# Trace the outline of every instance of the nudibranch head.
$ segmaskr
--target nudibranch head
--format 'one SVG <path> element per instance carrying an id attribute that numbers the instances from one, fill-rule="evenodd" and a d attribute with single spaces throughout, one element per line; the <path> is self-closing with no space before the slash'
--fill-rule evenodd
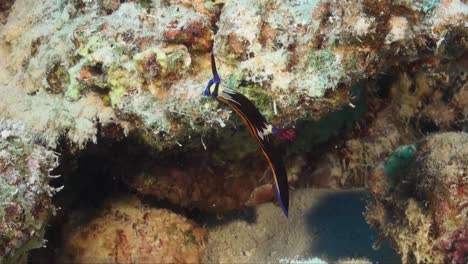
<path id="1" fill-rule="evenodd" d="M 204 93 L 205 96 L 210 96 L 214 98 L 215 98 L 218 96 L 220 83 L 220 79 L 216 77 L 209 81 L 205 90 Z"/>

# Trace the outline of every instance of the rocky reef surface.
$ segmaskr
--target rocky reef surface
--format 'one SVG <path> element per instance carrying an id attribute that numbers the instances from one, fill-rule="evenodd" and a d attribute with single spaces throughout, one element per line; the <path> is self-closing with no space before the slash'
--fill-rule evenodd
<path id="1" fill-rule="evenodd" d="M 42 145 L 40 135 L 32 134 L 24 125 L 6 121 L 0 121 L 0 240 L 0 262 L 9 262 L 13 263 L 26 260 L 29 250 L 45 245 L 44 236 L 47 220 L 56 211 L 51 202 L 51 197 L 57 190 L 49 185 L 49 178 L 56 176 L 50 175 L 50 171 L 58 165 L 58 154 Z"/>
<path id="2" fill-rule="evenodd" d="M 366 212 L 367 221 L 382 232 L 384 236 L 392 241 L 402 258 L 403 263 L 465 263 L 468 256 L 468 220 L 467 202 L 468 198 L 468 134 L 451 132 L 432 135 L 414 144 L 399 147 L 379 166 L 375 170 L 369 180 L 369 188 L 373 197 Z"/>
<path id="3" fill-rule="evenodd" d="M 243 208 L 274 200 L 270 170 L 247 131 L 231 110 L 201 95 L 211 76 L 210 53 L 214 52 L 223 84 L 246 95 L 273 124 L 280 127 L 295 126 L 299 139 L 292 145 L 281 144 L 292 187 L 318 186 L 332 188 L 371 187 L 374 167 L 400 145 L 412 144 L 428 133 L 468 129 L 468 99 L 466 47 L 468 6 L 461 0 L 431 1 L 263 1 L 107 0 L 13 0 L 0 2 L 0 56 L 6 63 L 0 63 L 0 118 L 12 124 L 24 124 L 32 135 L 40 134 L 40 146 L 46 151 L 58 151 L 63 155 L 58 171 L 65 179 L 54 184 L 71 190 L 86 181 L 93 189 L 106 188 L 74 171 L 87 164 L 78 161 L 88 149 L 103 148 L 93 164 L 106 183 L 121 182 L 129 191 L 163 200 L 180 207 L 219 212 Z M 48 193 L 47 177 L 34 187 Z"/>
<path id="4" fill-rule="evenodd" d="M 192 222 L 174 213 L 167 210 L 145 207 L 137 198 L 120 198 L 105 205 L 100 214 L 90 221 L 85 221 L 86 217 L 73 217 L 70 222 L 65 225 L 65 241 L 60 262 L 65 263 L 88 263 L 92 262 L 111 263 L 132 263 L 136 262 L 149 263 L 199 263 L 204 255 L 207 231 L 203 228 L 195 226 Z"/>
<path id="5" fill-rule="evenodd" d="M 2 87 L 14 100 L 3 100 L 3 117 L 28 121 L 44 134 L 49 144 L 53 147 L 61 135 L 81 148 L 88 142 L 95 142 L 98 135 L 98 126 L 117 125 L 120 129 L 113 129 L 125 135 L 135 130 L 151 142 L 156 149 L 177 149 L 181 143 L 185 150 L 201 147 L 200 136 L 214 129 L 221 130 L 232 122 L 232 112 L 203 97 L 201 92 L 211 75 L 208 60 L 212 45 L 220 66 L 220 74 L 226 86 L 238 89 L 254 101 L 261 111 L 277 125 L 291 124 L 304 117 L 315 120 L 354 101 L 351 88 L 360 80 L 375 76 L 394 67 L 414 67 L 421 76 L 441 61 L 436 59 L 449 58 L 456 59 L 463 55 L 466 6 L 458 1 L 448 1 L 438 4 L 423 1 L 414 3 L 385 1 L 378 5 L 368 3 L 259 1 L 252 5 L 250 1 L 229 1 L 222 5 L 207 1 L 154 1 L 150 2 L 86 1 L 34 1 L 20 0 L 13 6 L 6 24 L 2 26 L 2 45 L 8 58 L 6 67 L 12 78 Z M 33 2 L 38 7 L 27 15 L 23 14 Z M 219 28 L 217 34 L 212 34 L 215 27 Z M 40 116 L 30 114 L 39 111 Z"/>

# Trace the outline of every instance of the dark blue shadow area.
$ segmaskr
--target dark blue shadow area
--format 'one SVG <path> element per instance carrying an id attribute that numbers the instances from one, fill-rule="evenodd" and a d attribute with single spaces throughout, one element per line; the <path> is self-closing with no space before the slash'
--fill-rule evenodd
<path id="1" fill-rule="evenodd" d="M 343 258 L 353 258 L 364 257 L 375 263 L 401 263 L 400 258 L 387 242 L 383 243 L 377 251 L 372 249 L 372 245 L 376 240 L 377 234 L 365 221 L 363 214 L 365 210 L 367 195 L 362 192 L 349 192 L 345 193 L 332 194 L 322 200 L 320 204 L 307 213 L 307 227 L 308 231 L 315 234 L 314 237 L 318 237 L 313 243 L 311 250 L 316 256 L 321 256 L 333 262 Z"/>

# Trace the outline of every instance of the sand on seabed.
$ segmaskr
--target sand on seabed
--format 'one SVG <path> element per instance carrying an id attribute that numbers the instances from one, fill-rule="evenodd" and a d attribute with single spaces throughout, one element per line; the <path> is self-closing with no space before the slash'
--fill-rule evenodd
<path id="1" fill-rule="evenodd" d="M 377 233 L 366 224 L 362 214 L 365 210 L 367 195 L 363 190 L 347 191 L 341 191 L 317 189 L 302 189 L 291 192 L 291 197 L 289 218 L 285 218 L 280 208 L 270 203 L 261 205 L 254 209 L 241 212 L 208 221 L 209 236 L 208 243 L 208 250 L 204 263 L 317 263 L 312 260 L 316 257 L 325 261 L 334 263 L 340 260 L 356 259 L 358 263 L 401 263 L 398 256 L 385 242 L 377 251 L 372 249 L 372 245 L 377 239 Z"/>

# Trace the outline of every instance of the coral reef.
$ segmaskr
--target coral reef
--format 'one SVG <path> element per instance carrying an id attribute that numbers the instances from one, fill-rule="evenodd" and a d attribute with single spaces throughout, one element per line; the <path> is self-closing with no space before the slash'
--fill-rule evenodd
<path id="1" fill-rule="evenodd" d="M 19 0 L 14 4 L 7 23 L 1 29 L 2 43 L 10 57 L 7 67 L 14 77 L 2 88 L 14 97 L 29 98 L 12 104 L 8 109 L 25 108 L 28 113 L 49 104 L 50 111 L 43 112 L 42 123 L 54 124 L 37 126 L 47 134 L 46 138 L 53 143 L 64 133 L 69 140 L 83 147 L 86 141 L 95 141 L 98 124 L 118 123 L 127 132 L 136 128 L 158 149 L 175 149 L 192 137 L 205 134 L 208 129 L 222 129 L 231 116 L 227 110 L 215 111 L 215 104 L 202 97 L 201 92 L 210 75 L 208 59 L 213 39 L 221 76 L 229 87 L 238 88 L 252 99 L 266 115 L 276 123 L 291 123 L 301 118 L 318 120 L 330 111 L 338 109 L 352 101 L 351 87 L 358 81 L 386 71 L 391 66 L 408 64 L 436 57 L 458 57 L 466 44 L 463 40 L 466 4 L 456 1 L 428 5 L 426 1 L 406 2 L 383 1 L 380 5 L 364 2 L 316 2 L 260 1 L 253 4 L 249 1 L 226 1 L 224 6 L 208 1 L 185 2 L 181 1 L 120 2 L 116 1 L 40 1 L 31 15 L 23 16 L 31 0 Z M 35 123 L 22 114 L 9 111 L 4 116 Z M 201 144 L 187 144 L 183 149 L 200 148 Z M 75 114 L 75 108 L 88 114 L 83 116 Z M 240 13 L 244 19 L 237 19 Z"/>
<path id="2" fill-rule="evenodd" d="M 467 61 L 463 57 L 450 60 L 442 58 L 434 58 L 428 63 L 421 64 L 418 62 L 411 66 L 406 72 L 398 74 L 390 86 L 389 95 L 393 103 L 397 105 L 397 115 L 400 119 L 413 124 L 414 127 L 424 132 L 459 130 L 463 130 L 467 128 L 468 90 L 466 71 L 468 67 Z"/>
<path id="3" fill-rule="evenodd" d="M 108 263 L 132 263 L 136 262 L 149 263 L 199 263 L 205 253 L 205 243 L 207 232 L 204 228 L 198 227 L 183 217 L 164 209 L 156 209 L 144 205 L 135 198 L 126 198 L 109 202 L 93 219 L 80 223 L 79 216 L 68 224 L 65 240 L 63 256 L 60 262 L 87 263 L 103 262 Z"/>
<path id="4" fill-rule="evenodd" d="M 393 149 L 400 145 L 412 143 L 417 137 L 416 130 L 397 117 L 397 113 L 398 109 L 395 104 L 390 104 L 386 105 L 382 99 L 373 98 L 368 104 L 369 111 L 365 113 L 365 118 L 356 122 L 356 126 L 337 140 L 323 150 L 324 153 L 318 156 L 313 156 L 306 159 L 308 162 L 307 171 L 302 173 L 300 184 L 304 184 L 325 187 L 337 188 L 365 186 L 369 175 L 376 164 L 386 157 Z"/>
<path id="5" fill-rule="evenodd" d="M 325 154 L 318 157 L 306 158 L 313 165 L 309 166 L 307 176 L 300 181 L 324 187 L 349 187 L 364 186 L 374 166 L 398 146 L 408 144 L 415 141 L 422 134 L 447 131 L 468 131 L 468 121 L 467 117 L 468 101 L 466 96 L 468 89 L 465 72 L 468 67 L 466 60 L 462 57 L 448 60 L 443 57 L 435 57 L 428 61 L 416 61 L 406 67 L 390 68 L 387 76 L 377 80 L 367 82 L 366 87 L 367 94 L 363 98 L 357 97 L 354 102 L 356 107 L 350 112 L 356 116 L 349 115 L 345 109 L 332 113 L 330 118 L 322 118 L 319 124 L 309 125 L 312 129 L 307 132 L 308 136 L 315 138 L 316 144 L 330 139 L 334 132 L 320 129 L 322 126 L 337 131 L 333 126 L 333 120 L 338 119 L 343 115 L 348 114 L 349 124 L 347 128 L 348 132 L 340 134 L 339 140 L 332 140 L 331 146 L 324 150 Z M 294 145 L 293 150 L 308 150 L 301 141 L 299 148 Z M 309 129 L 300 123 L 296 127 L 301 131 Z M 362 115 L 355 115 L 360 111 L 365 113 Z"/>
<path id="6" fill-rule="evenodd" d="M 285 161 L 292 186 L 316 185 L 337 187 L 372 186 L 388 194 L 387 186 L 396 182 L 377 182 L 370 169 L 399 145 L 410 144 L 422 134 L 438 131 L 468 130 L 468 90 L 466 82 L 467 4 L 459 0 L 430 1 L 426 0 L 408 1 L 285 1 L 133 0 L 15 0 L 0 2 L 0 58 L 7 58 L 0 65 L 0 118 L 23 124 L 41 136 L 41 144 L 27 143 L 39 148 L 65 149 L 68 157 L 103 139 L 121 140 L 125 137 L 137 145 L 142 143 L 146 160 L 127 170 L 123 181 L 134 190 L 166 200 L 178 206 L 223 211 L 251 206 L 273 199 L 271 173 L 240 121 L 230 110 L 203 96 L 202 91 L 211 75 L 210 52 L 214 51 L 223 84 L 246 95 L 276 127 L 296 126 L 298 137 L 296 144 L 279 146 L 286 154 Z M 457 260 L 461 247 L 465 231 L 461 230 L 449 235 L 444 246 Z M 394 174 L 409 149 L 404 147 L 389 158 L 390 164 L 383 173 Z M 50 193 L 45 177 L 37 192 Z M 416 201 L 409 211 L 426 209 Z M 108 163 L 109 171 L 117 171 L 120 167 Z"/>
<path id="7" fill-rule="evenodd" d="M 181 140 L 182 134 L 186 136 L 189 123 L 201 123 L 191 116 L 193 111 L 202 117 L 217 117 L 208 113 L 214 108 L 200 103 L 201 92 L 197 92 L 204 84 L 205 78 L 198 73 L 199 61 L 192 61 L 195 52 L 206 51 L 212 47 L 211 21 L 217 8 L 208 9 L 199 4 L 176 3 L 169 5 L 163 1 L 121 3 L 114 1 L 98 1 L 94 2 L 80 1 L 43 1 L 34 4 L 41 6 L 25 18 L 21 12 L 31 12 L 23 8 L 30 5 L 27 0 L 16 2 L 10 15 L 11 19 L 2 29 L 3 44 L 11 56 L 7 68 L 15 77 L 2 88 L 6 91 L 14 91 L 11 97 L 32 97 L 24 102 L 17 102 L 8 106 L 8 111 L 3 115 L 33 123 L 44 132 L 51 145 L 57 142 L 58 135 L 65 135 L 69 141 L 83 147 L 86 142 L 96 140 L 98 126 L 114 123 L 122 127 L 125 133 L 134 128 L 141 128 L 146 137 L 160 142 L 159 148 L 177 146 L 174 141 Z M 32 122 L 24 116 L 11 110 L 23 107 L 30 110 L 48 105 L 51 110 L 41 109 L 43 122 Z M 15 82 L 22 86 L 22 92 L 16 91 Z M 24 34 L 17 34 L 28 28 L 31 30 Z M 75 114 L 75 107 L 80 109 L 79 115 Z M 169 139 L 160 141 L 167 134 Z M 189 119 L 181 120 L 189 114 Z M 60 117 L 55 116 L 60 111 Z"/>
<path id="8" fill-rule="evenodd" d="M 0 240 L 0 263 L 17 263 L 25 261 L 29 250 L 43 246 L 45 242 L 43 238 L 46 225 L 50 215 L 55 211 L 54 207 L 51 203 L 51 198 L 56 190 L 48 185 L 50 176 L 49 172 L 57 165 L 58 155 L 42 145 L 40 137 L 28 131 L 26 127 L 18 123 L 7 121 L 0 121 Z"/>
<path id="9" fill-rule="evenodd" d="M 368 207 L 366 214 L 367 221 L 381 232 L 383 237 L 389 238 L 402 258 L 403 263 L 466 263 L 468 256 L 467 243 L 468 227 L 466 202 L 468 198 L 467 174 L 468 168 L 468 134 L 451 132 L 432 135 L 417 143 L 398 147 L 385 161 L 376 168 L 369 180 L 369 189 L 373 198 Z"/>
<path id="10" fill-rule="evenodd" d="M 206 210 L 220 212 L 243 208 L 265 202 L 275 200 L 275 196 L 271 182 L 271 172 L 267 163 L 259 153 L 255 141 L 249 134 L 232 131 L 225 135 L 223 144 L 214 140 L 206 143 L 207 151 L 203 151 L 164 159 L 144 168 L 140 173 L 126 178 L 126 182 L 134 189 L 141 193 L 151 195 L 162 199 L 166 199 L 172 203 L 181 206 L 190 208 L 194 207 Z M 289 179 L 291 183 L 295 182 L 305 163 L 298 157 L 292 157 L 287 163 L 289 170 Z M 239 144 L 245 148 L 238 148 Z"/>
<path id="11" fill-rule="evenodd" d="M 297 122 L 299 140 L 290 150 L 294 152 L 311 151 L 316 144 L 325 142 L 345 128 L 350 128 L 365 112 L 365 85 L 360 81 L 399 67 L 401 76 L 415 79 L 418 91 L 407 90 L 408 96 L 403 96 L 400 114 L 404 118 L 429 96 L 436 106 L 459 91 L 452 99 L 459 103 L 448 106 L 446 114 L 452 117 L 433 120 L 441 127 L 447 127 L 447 120 L 463 120 L 465 88 L 451 88 L 457 75 L 454 70 L 443 90 L 436 81 L 430 85 L 426 79 L 444 80 L 440 72 L 448 62 L 461 60 L 466 43 L 464 23 L 466 4 L 456 1 L 429 4 L 425 2 L 383 1 L 379 6 L 369 2 L 313 1 L 260 1 L 253 4 L 249 1 L 228 1 L 223 5 L 207 1 L 120 1 L 34 1 L 38 7 L 29 15 L 31 0 L 17 0 L 13 6 L 8 21 L 0 30 L 2 38 L 0 52 L 10 58 L 2 70 L 8 73 L 0 89 L 10 99 L 0 102 L 1 116 L 26 123 L 43 134 L 48 144 L 54 148 L 61 137 L 82 148 L 89 142 L 97 142 L 101 127 L 106 131 L 117 131 L 120 135 L 111 134 L 119 138 L 134 133 L 161 155 L 170 155 L 175 152 L 198 152 L 211 142 L 215 149 L 228 150 L 231 154 L 243 152 L 244 144 L 230 144 L 225 135 L 241 124 L 226 107 L 217 108 L 216 103 L 202 96 L 202 90 L 210 76 L 209 54 L 212 44 L 225 85 L 245 93 L 275 125 L 283 126 Z M 338 179 L 339 185 L 363 184 L 362 180 L 349 180 L 352 176 Z M 420 114 L 431 117 L 439 108 L 427 107 Z M 225 170 L 234 170 L 239 159 L 226 165 Z M 374 158 L 362 162 L 376 160 L 385 153 L 377 151 Z M 249 148 L 250 158 L 259 154 Z M 227 159 L 225 150 L 221 156 Z"/>

